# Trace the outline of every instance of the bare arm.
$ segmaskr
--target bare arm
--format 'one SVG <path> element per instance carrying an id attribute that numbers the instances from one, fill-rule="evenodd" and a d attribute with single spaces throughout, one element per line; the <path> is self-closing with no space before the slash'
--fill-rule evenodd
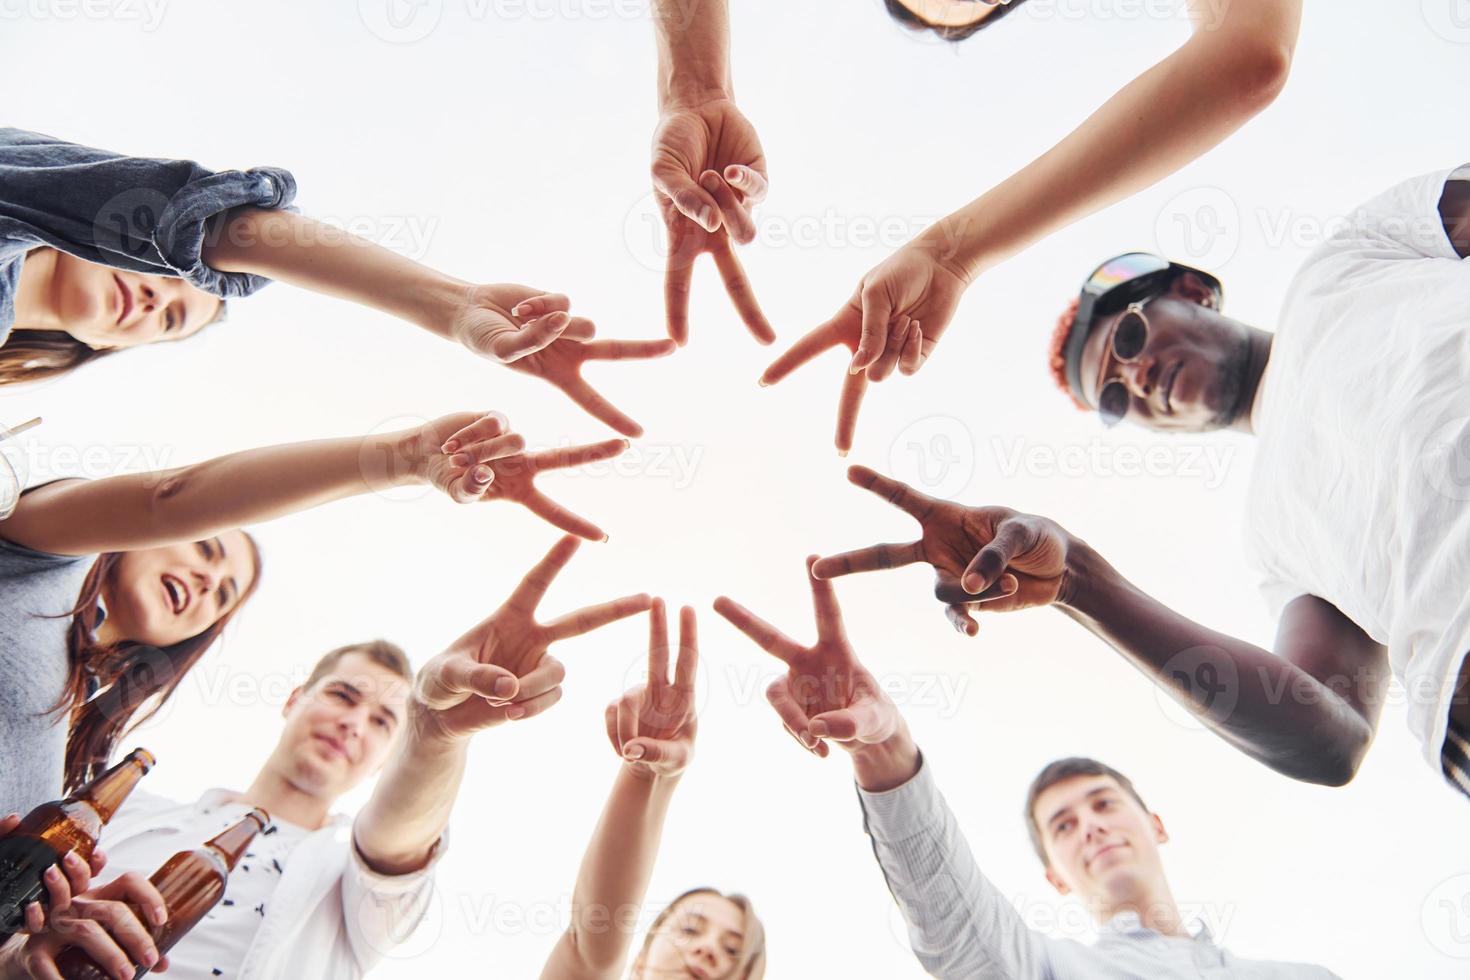
<path id="1" fill-rule="evenodd" d="M 1470 257 L 1470 167 L 1464 167 L 1446 181 L 1439 206 L 1446 233 L 1457 253 L 1463 258 Z"/>
<path id="2" fill-rule="evenodd" d="M 658 100 L 661 109 L 733 97 L 728 54 L 729 30 L 727 0 L 655 0 L 654 15 L 658 53 Z"/>
<path id="3" fill-rule="evenodd" d="M 1057 604 L 1181 702 L 1218 734 L 1250 756 L 1295 779 L 1330 785 L 1345 785 L 1356 772 L 1374 736 L 1391 675 L 1385 650 L 1332 605 L 1315 596 L 1298 596 L 1283 611 L 1273 652 L 1206 628 L 1164 606 L 1126 580 L 1085 544 L 1075 543 L 1068 548 L 1067 571 Z"/>
<path id="4" fill-rule="evenodd" d="M 665 820 L 678 778 L 642 776 L 623 766 L 620 771 L 583 858 L 572 901 L 573 922 L 555 946 L 541 974 L 543 980 L 620 980 L 659 849 Z"/>
<path id="5" fill-rule="evenodd" d="M 1144 189 L 1207 152 L 1271 103 L 1285 84 L 1299 30 L 1301 0 L 1232 0 L 1227 4 L 1191 0 L 1194 35 L 1180 49 L 1124 87 L 1065 139 L 1015 175 L 926 231 L 920 241 L 936 251 L 945 266 L 967 281 L 1054 231 Z"/>
<path id="6" fill-rule="evenodd" d="M 255 274 L 373 308 L 416 324 L 435 335 L 454 340 L 448 329 L 456 310 L 463 305 L 472 285 L 443 274 L 347 232 L 291 211 L 244 209 L 233 214 L 223 232 L 205 246 L 202 257 L 209 266 L 219 271 Z"/>
<path id="7" fill-rule="evenodd" d="M 668 677 L 669 649 L 664 602 L 656 599 L 651 603 L 648 680 L 609 705 L 604 718 L 608 738 L 623 764 L 583 858 L 573 897 L 572 922 L 551 953 L 541 975 L 544 980 L 620 980 L 658 852 L 670 801 L 681 775 L 691 759 L 697 723 L 692 703 L 698 655 L 695 612 L 689 607 L 681 608 L 679 649 L 672 682 Z"/>
<path id="8" fill-rule="evenodd" d="M 26 494 L 3 527 L 3 537 L 28 548 L 56 554 L 79 555 L 141 549 L 206 538 L 223 531 L 264 521 L 374 489 L 412 483 L 419 475 L 410 467 L 390 465 L 392 461 L 405 459 L 406 432 L 386 435 L 323 440 L 249 450 L 174 469 L 88 481 L 70 481 L 44 486 Z"/>

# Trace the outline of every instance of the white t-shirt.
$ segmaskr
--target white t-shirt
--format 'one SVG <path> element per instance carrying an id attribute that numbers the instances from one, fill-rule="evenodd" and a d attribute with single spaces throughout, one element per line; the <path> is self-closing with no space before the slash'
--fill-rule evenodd
<path id="1" fill-rule="evenodd" d="M 447 848 L 447 835 L 435 844 L 430 861 L 422 869 L 401 875 L 384 875 L 368 867 L 353 842 L 351 819 L 334 814 L 322 828 L 308 832 L 282 824 L 276 834 L 257 836 L 231 876 L 223 902 L 173 949 L 168 976 L 178 980 L 221 977 L 255 980 L 358 980 L 409 938 L 425 917 L 441 907 L 434 885 L 434 869 Z M 212 789 L 195 802 L 179 803 L 137 788 L 103 830 L 100 843 L 109 855 L 104 880 L 130 870 L 149 876 L 172 854 L 198 845 L 247 812 L 234 793 Z"/>
<path id="2" fill-rule="evenodd" d="M 229 876 L 223 899 L 170 951 L 168 976 L 176 980 L 207 980 L 214 977 L 234 978 L 261 925 L 276 888 L 296 846 L 308 836 L 309 830 L 275 819 L 265 832 L 256 836 Z M 245 803 L 208 801 L 170 821 L 107 847 L 108 872 L 134 870 L 148 877 L 178 851 L 193 849 L 246 816 L 253 809 Z"/>
<path id="3" fill-rule="evenodd" d="M 1460 663 L 1470 649 L 1470 264 L 1457 255 L 1445 232 L 1438 205 L 1449 170 L 1407 180 L 1361 206 L 1305 262 L 1291 284 L 1253 416 L 1259 447 L 1247 507 L 1247 552 L 1263 574 L 1263 590 L 1275 615 L 1294 597 L 1310 593 L 1331 603 L 1388 650 L 1393 671 L 1408 693 L 1409 721 L 1430 764 L 1439 772 L 1450 697 Z"/>

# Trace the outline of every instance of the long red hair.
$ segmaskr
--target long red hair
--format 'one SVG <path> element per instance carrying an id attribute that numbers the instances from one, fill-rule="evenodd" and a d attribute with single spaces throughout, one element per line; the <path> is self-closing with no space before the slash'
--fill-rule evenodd
<path id="1" fill-rule="evenodd" d="M 67 793 L 101 773 L 122 736 L 154 715 L 175 692 L 185 675 L 221 635 L 228 623 L 256 591 L 263 563 L 257 542 L 247 533 L 256 574 L 234 607 L 206 630 L 164 649 L 127 640 L 112 644 L 96 644 L 94 634 L 102 618 L 99 599 L 105 587 L 114 584 L 122 553 L 105 553 L 96 560 L 83 583 L 76 606 L 68 613 L 72 618 L 67 632 L 68 680 L 52 711 L 71 717 L 65 761 L 64 787 Z M 152 705 L 139 717 L 134 717 L 152 700 Z"/>

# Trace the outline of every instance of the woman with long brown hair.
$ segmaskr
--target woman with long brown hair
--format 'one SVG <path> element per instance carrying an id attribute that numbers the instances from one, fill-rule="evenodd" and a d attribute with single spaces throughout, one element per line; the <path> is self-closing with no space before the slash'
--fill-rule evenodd
<path id="1" fill-rule="evenodd" d="M 54 378 L 119 350 L 187 338 L 223 317 L 225 299 L 247 296 L 274 279 L 380 310 L 484 357 L 552 383 L 585 410 L 625 436 L 640 436 L 642 427 L 605 400 L 579 373 L 586 361 L 657 357 L 674 352 L 673 341 L 596 341 L 591 320 L 571 315 L 568 297 L 516 284 L 474 284 L 451 277 L 341 230 L 288 209 L 297 190 L 290 172 L 273 167 L 213 172 L 190 161 L 128 157 L 17 129 L 0 128 L 0 385 Z"/>
<path id="2" fill-rule="evenodd" d="M 544 966 L 541 980 L 762 980 L 767 967 L 764 930 L 748 898 L 704 887 L 687 890 L 655 918 L 629 971 L 624 966 L 634 936 L 621 911 L 642 906 L 657 855 L 668 808 L 683 771 L 691 761 L 696 727 L 694 695 L 698 656 L 697 625 L 693 608 L 680 610 L 680 634 L 673 679 L 669 679 L 670 648 L 663 600 L 655 599 L 650 610 L 650 636 L 647 680 L 608 706 L 605 713 L 606 734 L 623 763 L 582 862 L 572 900 L 572 921 Z"/>
<path id="3" fill-rule="evenodd" d="M 541 471 L 609 459 L 626 449 L 625 439 L 527 454 L 523 440 L 499 414 L 457 413 L 400 432 L 284 445 L 241 452 L 169 471 L 49 483 L 29 490 L 0 527 L 0 739 L 7 761 L 0 769 L 0 813 L 25 812 L 84 781 L 105 765 L 121 734 L 159 708 L 258 587 L 262 561 L 256 543 L 240 527 L 374 490 L 413 484 L 432 485 L 458 502 L 514 500 L 561 529 L 596 541 L 607 537 L 600 529 L 539 493 L 533 479 Z"/>

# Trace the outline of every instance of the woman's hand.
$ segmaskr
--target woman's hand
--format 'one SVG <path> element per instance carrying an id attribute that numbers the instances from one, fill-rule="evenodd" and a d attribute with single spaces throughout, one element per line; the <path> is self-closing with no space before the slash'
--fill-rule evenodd
<path id="1" fill-rule="evenodd" d="M 161 894 L 145 876 L 131 871 L 98 888 L 75 896 L 63 912 L 53 912 L 46 929 L 35 932 L 17 945 L 6 947 L 6 977 L 17 976 L 32 980 L 61 980 L 56 958 L 66 947 L 76 946 L 116 979 L 131 980 L 140 965 L 158 973 L 167 970 L 167 959 L 160 954 L 150 932 L 167 922 L 167 910 Z M 145 920 L 140 920 L 136 910 L 142 910 Z"/>
<path id="2" fill-rule="evenodd" d="M 515 284 L 468 286 L 456 308 L 449 312 L 449 336 L 477 355 L 508 364 L 544 348 L 560 338 L 583 341 L 592 339 L 596 330 L 591 320 L 571 315 L 569 297 Z"/>
<path id="3" fill-rule="evenodd" d="M 647 777 L 677 777 L 691 761 L 697 721 L 693 704 L 698 662 L 697 626 L 694 609 L 686 606 L 680 610 L 680 636 L 673 680 L 669 679 L 669 638 L 663 600 L 654 598 L 651 606 L 647 680 L 608 705 L 604 715 L 609 741 L 633 773 Z"/>
<path id="4" fill-rule="evenodd" d="M 22 931 L 33 934 L 42 932 L 47 926 L 49 918 L 67 912 L 74 896 L 79 896 L 90 888 L 92 878 L 101 873 L 106 863 L 105 853 L 99 848 L 94 848 L 90 862 L 84 860 L 74 851 L 68 851 L 59 864 L 45 871 L 44 882 L 48 895 L 48 904 L 44 906 L 38 902 L 31 902 L 25 909 Z M 19 826 L 22 817 L 17 812 L 0 818 L 0 837 L 7 836 Z"/>
<path id="5" fill-rule="evenodd" d="M 497 500 L 515 501 L 559 529 L 590 540 L 605 541 L 608 535 L 595 525 L 545 496 L 535 485 L 535 477 L 542 472 L 612 459 L 629 447 L 625 438 L 526 454 L 524 437 L 512 431 L 504 414 L 459 413 L 445 416 L 399 435 L 393 454 L 399 458 L 384 468 L 382 461 L 367 455 L 363 465 L 388 474 L 375 473 L 375 478 L 389 484 L 400 465 L 410 470 L 413 481 L 430 484 L 458 503 Z"/>
<path id="6" fill-rule="evenodd" d="M 844 456 L 852 447 L 859 409 L 869 382 L 887 379 L 895 369 L 906 375 L 914 374 L 925 363 L 950 321 L 968 283 L 938 260 L 935 248 L 916 241 L 904 247 L 864 276 L 850 300 L 834 317 L 802 337 L 768 367 L 760 379 L 762 386 L 774 385 L 801 366 L 830 349 L 843 346 L 854 352 L 840 393 L 835 444 Z"/>

